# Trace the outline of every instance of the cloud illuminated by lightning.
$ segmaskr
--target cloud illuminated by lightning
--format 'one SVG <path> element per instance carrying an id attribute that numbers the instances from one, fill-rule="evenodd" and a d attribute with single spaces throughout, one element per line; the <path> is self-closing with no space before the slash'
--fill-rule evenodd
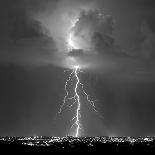
<path id="1" fill-rule="evenodd" d="M 73 38 L 73 34 L 72 30 L 76 25 L 76 24 L 79 20 L 80 19 L 76 18 L 75 19 L 71 21 L 71 26 L 67 36 L 67 40 L 66 38 L 67 42 L 67 46 L 69 52 L 70 51 L 73 49 L 79 49 L 75 43 Z"/>

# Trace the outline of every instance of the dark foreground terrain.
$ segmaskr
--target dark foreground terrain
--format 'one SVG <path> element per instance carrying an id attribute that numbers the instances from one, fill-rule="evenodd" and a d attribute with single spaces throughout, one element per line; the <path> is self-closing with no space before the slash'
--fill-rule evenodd
<path id="1" fill-rule="evenodd" d="M 73 137 L 48 137 L 42 136 L 40 137 L 1 137 L 0 140 L 0 150 L 6 152 L 12 152 L 10 153 L 17 152 L 65 152 L 69 153 L 70 152 L 77 152 L 75 153 L 82 152 L 98 152 L 103 154 L 109 152 L 107 153 L 118 152 L 132 152 L 139 151 L 144 153 L 145 151 L 147 152 L 151 150 L 155 149 L 155 141 L 153 137 L 139 137 L 135 138 L 129 137 L 81 137 L 77 138 Z"/>

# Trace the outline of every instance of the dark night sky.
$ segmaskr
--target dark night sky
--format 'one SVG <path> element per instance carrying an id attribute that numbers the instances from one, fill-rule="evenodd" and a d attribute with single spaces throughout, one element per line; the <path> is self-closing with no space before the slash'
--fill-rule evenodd
<path id="1" fill-rule="evenodd" d="M 65 94 L 64 90 L 64 86 L 68 73 L 64 73 L 64 68 L 60 65 L 61 67 L 53 65 L 54 55 L 57 51 L 56 44 L 54 41 L 54 36 L 49 37 L 47 28 L 41 23 L 33 18 L 32 14 L 40 12 L 50 9 L 52 14 L 54 11 L 55 6 L 60 4 L 60 1 L 54 0 L 45 0 L 44 2 L 40 0 L 1 0 L 0 3 L 0 90 L 0 136 L 29 136 L 33 135 L 64 136 L 68 132 L 70 124 L 68 121 L 71 117 L 69 110 L 65 110 L 54 122 L 55 115 L 59 109 Z M 96 5 L 103 9 L 105 13 L 112 16 L 115 23 L 113 33 L 113 38 L 117 46 L 122 49 L 123 55 L 115 53 L 109 54 L 102 52 L 105 56 L 103 60 L 107 65 L 103 66 L 95 71 L 87 70 L 85 74 L 81 74 L 81 81 L 85 84 L 85 88 L 92 98 L 97 99 L 96 106 L 100 114 L 104 116 L 104 119 L 101 118 L 92 111 L 89 106 L 84 105 L 82 110 L 83 118 L 83 125 L 85 129 L 85 135 L 92 136 L 98 135 L 101 136 L 107 135 L 112 136 L 140 136 L 155 135 L 155 125 L 154 121 L 155 115 L 155 62 L 154 64 L 155 56 L 155 16 L 155 0 L 103 0 L 101 1 L 96 1 Z M 114 62 L 118 65 L 115 67 L 109 67 L 107 62 Z M 105 51 L 102 45 L 98 51 Z M 85 0 L 84 4 L 90 3 L 90 0 Z M 64 2 L 68 3 L 68 0 L 64 0 Z M 81 5 L 84 3 L 81 0 Z"/>

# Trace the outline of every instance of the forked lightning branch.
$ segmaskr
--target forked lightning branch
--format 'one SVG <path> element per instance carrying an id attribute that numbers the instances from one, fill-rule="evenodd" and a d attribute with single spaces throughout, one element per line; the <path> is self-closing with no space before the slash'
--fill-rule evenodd
<path id="1" fill-rule="evenodd" d="M 86 97 L 87 101 L 91 107 L 92 107 L 94 111 L 98 113 L 98 112 L 95 107 L 94 103 L 95 102 L 90 100 L 88 94 L 85 92 L 83 84 L 80 82 L 79 73 L 82 72 L 79 67 L 80 66 L 75 66 L 75 67 L 70 74 L 68 79 L 67 80 L 65 84 L 65 90 L 66 94 L 64 98 L 63 102 L 58 113 L 58 114 L 62 113 L 64 107 L 73 108 L 71 107 L 76 106 L 76 109 L 75 114 L 71 120 L 71 122 L 73 122 L 70 128 L 70 129 L 75 128 L 75 134 L 72 136 L 79 137 L 84 129 L 82 128 L 81 117 L 82 117 L 81 110 L 81 106 L 82 102 L 81 101 L 80 94 L 78 92 L 78 88 Z M 73 83 L 73 81 L 76 83 L 73 90 L 74 90 L 73 94 L 75 95 L 71 96 L 70 94 L 70 91 L 68 91 L 68 88 L 70 84 L 70 82 Z M 68 104 L 71 102 L 72 102 L 72 104 Z"/>

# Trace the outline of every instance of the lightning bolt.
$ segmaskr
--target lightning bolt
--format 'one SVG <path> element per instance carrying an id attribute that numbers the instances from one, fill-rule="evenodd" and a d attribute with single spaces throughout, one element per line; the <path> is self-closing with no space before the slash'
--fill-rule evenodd
<path id="1" fill-rule="evenodd" d="M 80 116 L 81 118 L 80 109 L 81 107 L 80 98 L 77 91 L 80 81 L 78 75 L 78 71 L 79 67 L 77 66 L 75 66 L 75 68 L 74 73 L 77 81 L 76 84 L 74 91 L 75 92 L 75 96 L 74 97 L 75 101 L 77 101 L 77 104 L 76 115 L 72 120 L 76 119 L 75 123 L 71 126 L 77 125 L 75 126 L 77 126 L 76 131 L 76 137 L 80 136 L 79 135 L 79 130 L 81 129 Z"/>
<path id="2" fill-rule="evenodd" d="M 80 82 L 79 73 L 82 72 L 79 66 L 74 66 L 74 68 L 70 74 L 65 84 L 65 90 L 66 94 L 63 100 L 63 102 L 57 114 L 63 113 L 62 112 L 63 110 L 66 106 L 70 108 L 74 105 L 76 104 L 77 107 L 76 110 L 75 114 L 71 120 L 71 121 L 75 121 L 74 122 L 71 127 L 70 129 L 73 129 L 71 128 L 76 127 L 75 136 L 75 137 L 79 137 L 80 135 L 80 131 L 83 130 L 81 122 L 81 104 L 80 97 L 79 90 L 85 95 L 88 103 L 97 114 L 99 112 L 96 109 L 95 105 L 95 101 L 91 101 L 89 98 L 89 96 L 84 89 L 84 85 Z M 70 81 L 72 85 L 73 81 L 76 82 L 74 89 L 74 95 L 70 97 L 70 94 L 67 88 L 68 88 L 69 85 L 70 87 Z M 71 102 L 73 103 L 71 104 L 66 104 L 70 102 Z"/>

